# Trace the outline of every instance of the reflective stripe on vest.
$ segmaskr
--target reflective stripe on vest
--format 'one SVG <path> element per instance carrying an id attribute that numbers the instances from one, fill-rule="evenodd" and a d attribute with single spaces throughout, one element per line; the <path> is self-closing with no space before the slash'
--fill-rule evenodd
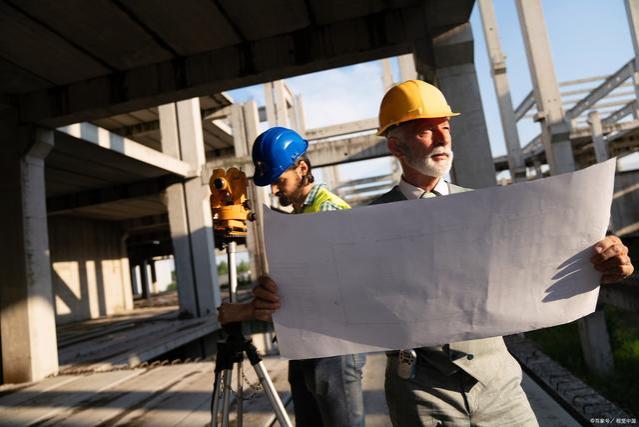
<path id="1" fill-rule="evenodd" d="M 303 213 L 313 213 L 320 212 L 321 205 L 326 202 L 330 202 L 336 206 L 340 209 L 350 209 L 350 207 L 347 203 L 337 196 L 329 191 L 325 188 L 320 188 L 312 204 L 307 206 L 303 209 Z"/>

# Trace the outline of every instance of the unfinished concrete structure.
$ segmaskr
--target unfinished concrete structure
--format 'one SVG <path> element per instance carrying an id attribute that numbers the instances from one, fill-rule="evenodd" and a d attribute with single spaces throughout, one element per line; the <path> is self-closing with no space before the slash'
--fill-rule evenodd
<path id="1" fill-rule="evenodd" d="M 5 242 L 0 259 L 3 275 L 0 291 L 3 381 L 12 382 L 36 380 L 57 371 L 55 321 L 106 314 L 130 308 L 130 268 L 170 249 L 175 254 L 180 308 L 186 317 L 211 317 L 219 300 L 206 199 L 206 163 L 228 156 L 244 156 L 249 152 L 215 128 L 219 141 L 206 149 L 208 120 L 202 128 L 202 120 L 231 105 L 217 95 L 224 90 L 364 61 L 414 52 L 418 61 L 417 71 L 448 89 L 452 102 L 468 112 L 468 128 L 484 123 L 479 101 L 464 92 L 477 86 L 471 55 L 452 58 L 447 53 L 472 43 L 467 22 L 474 2 L 466 0 L 347 3 L 316 1 L 291 3 L 275 0 L 263 2 L 191 0 L 159 6 L 154 2 L 101 2 L 70 7 L 64 2 L 45 4 L 33 1 L 0 4 L 0 76 L 0 126 L 2 174 L 2 234 Z M 469 157 L 478 158 L 471 150 L 480 150 L 489 161 L 467 163 L 461 154 L 455 164 L 458 182 L 474 187 L 494 184 L 494 173 L 487 138 L 467 145 L 468 131 L 461 131 L 456 140 Z M 76 288 L 64 287 L 70 281 Z"/>
<path id="2" fill-rule="evenodd" d="M 215 307 L 220 303 L 207 198 L 207 180 L 212 168 L 243 165 L 248 174 L 252 174 L 249 153 L 260 121 L 294 127 L 314 141 L 376 128 L 376 118 L 319 129 L 305 129 L 302 103 L 280 80 L 286 77 L 398 55 L 402 78 L 420 77 L 441 86 L 452 105 L 464 113 L 456 122 L 454 133 L 456 151 L 453 178 L 458 184 L 476 188 L 495 185 L 495 165 L 500 168 L 504 159 L 492 160 L 473 59 L 473 38 L 468 22 L 473 0 L 411 0 L 344 3 L 335 1 L 190 1 L 175 3 L 101 1 L 70 8 L 63 2 L 48 4 L 30 1 L 0 3 L 0 87 L 0 153 L 3 208 L 0 225 L 5 244 L 0 257 L 3 278 L 0 284 L 0 321 L 3 381 L 10 382 L 34 381 L 58 370 L 55 324 L 131 310 L 131 268 L 138 265 L 144 273 L 154 256 L 174 255 L 181 317 L 170 326 L 176 330 L 192 324 L 194 328 L 170 345 L 182 345 L 215 329 Z M 316 167 L 389 155 L 384 140 L 369 134 L 313 144 L 310 155 Z M 222 91 L 265 82 L 267 103 L 262 113 L 255 103 L 234 104 Z M 248 243 L 251 254 L 263 254 L 264 242 L 257 227 Z M 253 272 L 267 270 L 262 256 L 252 257 Z M 251 194 L 256 206 L 269 199 L 260 191 Z M 337 184 L 346 194 L 361 182 Z M 374 178 L 386 186 L 397 176 Z M 393 84 L 388 72 L 384 74 L 387 85 Z M 156 355 L 170 344 L 153 349 Z"/>

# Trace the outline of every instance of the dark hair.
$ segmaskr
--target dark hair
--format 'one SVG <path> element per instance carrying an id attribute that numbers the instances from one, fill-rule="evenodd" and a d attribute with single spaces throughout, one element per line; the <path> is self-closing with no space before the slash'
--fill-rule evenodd
<path id="1" fill-rule="evenodd" d="M 304 154 L 299 157 L 296 161 L 292 168 L 294 168 L 298 167 L 301 162 L 305 162 L 306 163 L 308 168 L 308 172 L 307 174 L 303 179 L 303 185 L 306 185 L 314 182 L 314 177 L 312 174 L 312 168 L 310 160 L 307 155 Z"/>

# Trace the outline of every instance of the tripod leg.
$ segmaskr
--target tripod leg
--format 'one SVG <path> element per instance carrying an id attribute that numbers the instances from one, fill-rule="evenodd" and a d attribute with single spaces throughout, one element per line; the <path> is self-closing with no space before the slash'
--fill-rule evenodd
<path id="1" fill-rule="evenodd" d="M 292 425 L 285 408 L 261 360 L 259 363 L 253 365 L 257 375 L 271 404 L 277 419 L 281 427 L 292 427 Z"/>
<path id="2" fill-rule="evenodd" d="M 236 393 L 237 401 L 237 424 L 236 422 L 237 427 L 243 427 L 243 383 L 242 385 L 243 377 L 243 363 L 241 360 L 237 365 L 237 385 L 236 389 L 237 389 Z"/>
<path id="3" fill-rule="evenodd" d="M 211 427 L 217 427 L 218 423 L 217 422 L 220 406 L 219 404 L 220 400 L 220 393 L 222 381 L 223 373 L 219 372 L 220 373 L 216 373 L 214 383 L 214 391 L 212 396 L 211 409 Z"/>
<path id="4" fill-rule="evenodd" d="M 223 400 L 222 423 L 222 427 L 229 427 L 229 411 L 230 405 L 231 391 L 232 369 L 227 369 L 223 371 L 224 373 L 223 382 L 222 380 L 224 390 L 223 395 Z"/>

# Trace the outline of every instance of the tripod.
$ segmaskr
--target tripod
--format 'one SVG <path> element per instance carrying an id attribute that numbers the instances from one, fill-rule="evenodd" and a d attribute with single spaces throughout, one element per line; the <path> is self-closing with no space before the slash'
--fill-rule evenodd
<path id="1" fill-rule="evenodd" d="M 264 365 L 255 347 L 250 340 L 243 336 L 240 322 L 233 322 L 223 327 L 228 335 L 227 341 L 218 343 L 218 350 L 216 359 L 215 376 L 211 408 L 212 420 L 211 425 L 217 427 L 217 421 L 220 410 L 220 399 L 222 408 L 222 426 L 227 427 L 229 422 L 229 416 L 231 385 L 234 364 L 237 365 L 237 426 L 242 427 L 242 376 L 243 362 L 245 354 L 253 368 L 267 396 L 278 421 L 281 427 L 291 427 L 291 422 Z M 230 302 L 236 302 L 237 277 L 235 260 L 237 239 L 234 238 L 225 243 L 228 260 L 229 272 L 229 296 Z"/>

